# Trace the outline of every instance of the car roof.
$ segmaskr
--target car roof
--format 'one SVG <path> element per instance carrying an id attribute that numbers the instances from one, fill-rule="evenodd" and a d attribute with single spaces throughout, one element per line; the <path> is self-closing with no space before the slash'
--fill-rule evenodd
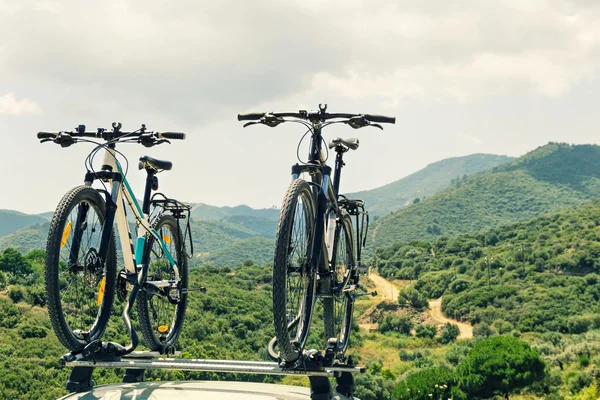
<path id="1" fill-rule="evenodd" d="M 96 387 L 90 391 L 81 393 L 73 393 L 62 398 L 62 400 L 73 400 L 77 399 L 86 400 L 124 400 L 128 399 L 135 400 L 186 400 L 190 399 L 215 400 L 264 400 L 268 399 L 287 400 L 310 400 L 310 389 L 304 387 L 259 383 L 220 381 L 177 381 L 175 382 L 145 382 L 122 384 L 104 385 Z M 347 400 L 347 397 L 336 394 L 333 399 L 342 400 Z"/>

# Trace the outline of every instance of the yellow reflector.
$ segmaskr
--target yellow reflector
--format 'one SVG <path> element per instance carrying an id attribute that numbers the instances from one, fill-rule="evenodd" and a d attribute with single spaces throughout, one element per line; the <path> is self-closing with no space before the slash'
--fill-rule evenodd
<path id="1" fill-rule="evenodd" d="M 105 289 L 106 277 L 103 277 L 100 283 L 99 291 L 98 292 L 97 304 L 99 307 L 102 303 L 105 292 Z"/>
<path id="2" fill-rule="evenodd" d="M 158 328 L 158 332 L 163 333 L 167 332 L 169 328 L 168 326 L 164 325 L 163 326 L 159 326 Z"/>
<path id="3" fill-rule="evenodd" d="M 69 221 L 63 233 L 61 243 L 61 248 L 65 247 L 66 244 L 71 231 L 72 225 L 72 221 Z"/>
<path id="4" fill-rule="evenodd" d="M 166 242 L 164 243 L 171 244 L 171 240 L 170 236 L 166 235 L 163 235 L 163 240 Z"/>

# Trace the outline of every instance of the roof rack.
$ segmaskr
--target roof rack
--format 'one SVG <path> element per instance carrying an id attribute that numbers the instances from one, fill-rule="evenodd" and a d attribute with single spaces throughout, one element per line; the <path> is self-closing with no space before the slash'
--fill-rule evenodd
<path id="1" fill-rule="evenodd" d="M 93 386 L 92 379 L 93 368 L 122 368 L 126 370 L 123 379 L 124 383 L 144 382 L 145 378 L 145 371 L 155 369 L 232 373 L 280 375 L 303 375 L 309 377 L 311 396 L 311 400 L 328 400 L 333 399 L 333 392 L 329 378 L 336 378 L 336 392 L 351 398 L 355 391 L 355 385 L 353 374 L 365 372 L 365 368 L 354 366 L 351 356 L 346 363 L 335 362 L 328 356 L 330 352 L 326 351 L 323 357 L 319 351 L 306 351 L 299 360 L 292 364 L 258 361 L 220 360 L 172 358 L 156 352 L 133 352 L 125 356 L 118 357 L 105 350 L 113 347 L 104 345 L 99 346 L 100 350 L 84 356 L 69 353 L 61 358 L 63 365 L 73 368 L 70 375 L 66 388 L 70 392 L 81 392 L 91 390 Z M 179 356 L 181 352 L 177 352 L 172 356 Z"/>

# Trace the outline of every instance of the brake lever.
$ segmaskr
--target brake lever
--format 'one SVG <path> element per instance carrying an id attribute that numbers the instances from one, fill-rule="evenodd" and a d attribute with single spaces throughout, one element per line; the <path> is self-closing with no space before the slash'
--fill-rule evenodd
<path id="1" fill-rule="evenodd" d="M 281 117 L 276 116 L 268 114 L 261 118 L 261 119 L 260 123 L 264 124 L 270 127 L 275 127 L 284 122 L 286 121 Z"/>
<path id="2" fill-rule="evenodd" d="M 76 139 L 73 138 L 70 134 L 66 133 L 59 133 L 54 139 L 50 139 L 52 140 L 63 148 L 68 147 L 73 144 L 76 143 Z"/>
<path id="3" fill-rule="evenodd" d="M 262 122 L 248 122 L 243 125 L 244 128 L 248 126 L 256 124 L 260 124 Z"/>
<path id="4" fill-rule="evenodd" d="M 368 125 L 368 121 L 364 117 L 360 116 L 355 116 L 357 117 L 353 117 L 346 121 L 343 121 L 346 123 L 354 129 L 359 129 L 363 127 Z"/>
<path id="5" fill-rule="evenodd" d="M 54 139 L 50 138 L 44 138 L 46 139 L 42 139 L 41 138 L 40 143 L 42 143 L 50 141 L 54 141 Z"/>
<path id="6" fill-rule="evenodd" d="M 164 143 L 172 144 L 171 143 L 169 140 L 165 139 L 161 139 L 155 142 L 157 143 L 155 143 L 156 145 Z"/>
<path id="7" fill-rule="evenodd" d="M 369 123 L 365 126 L 369 126 L 378 128 L 382 130 L 383 130 L 383 127 L 379 124 L 373 123 Z"/>

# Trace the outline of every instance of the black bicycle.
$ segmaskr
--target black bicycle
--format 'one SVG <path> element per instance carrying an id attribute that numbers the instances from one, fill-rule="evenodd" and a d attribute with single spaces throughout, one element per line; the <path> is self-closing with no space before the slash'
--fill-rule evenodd
<path id="1" fill-rule="evenodd" d="M 276 335 L 268 346 L 269 356 L 292 364 L 301 358 L 309 332 L 315 298 L 321 298 L 324 309 L 325 334 L 329 349 L 333 348 L 335 359 L 343 360 L 349 341 L 354 300 L 361 295 L 375 295 L 375 293 L 357 293 L 360 273 L 368 273 L 368 268 L 361 263 L 361 251 L 365 244 L 368 227 L 368 216 L 362 200 L 349 199 L 339 194 L 340 180 L 344 153 L 359 148 L 358 138 L 333 138 L 328 147 L 336 152 L 335 173 L 331 184 L 331 169 L 326 163 L 329 154 L 324 154 L 322 131 L 324 127 L 338 123 L 346 124 L 355 129 L 372 126 L 383 130 L 379 123 L 395 123 L 395 118 L 368 114 L 331 114 L 326 111 L 328 105 L 319 105 L 319 112 L 300 111 L 296 113 L 257 113 L 238 115 L 238 121 L 250 121 L 243 126 L 258 124 L 275 127 L 285 122 L 299 123 L 309 128 L 300 141 L 310 132 L 310 149 L 307 161 L 292 166 L 292 182 L 285 195 L 278 222 L 274 260 L 273 281 L 273 309 Z M 356 219 L 356 237 L 353 232 L 352 215 Z M 306 180 L 301 178 L 302 173 L 311 177 Z M 276 345 L 280 352 L 274 351 Z"/>
<path id="2" fill-rule="evenodd" d="M 137 310 L 141 329 L 145 342 L 151 350 L 166 353 L 171 352 L 182 328 L 186 306 L 188 287 L 187 257 L 191 254 L 190 206 L 169 198 L 160 193 L 151 194 L 159 188 L 156 174 L 172 168 L 172 163 L 145 156 L 140 158 L 139 169 L 144 169 L 148 175 L 141 207 L 126 178 L 128 166 L 126 158 L 116 150 L 116 143 L 137 143 L 149 147 L 186 137 L 183 133 L 148 131 L 144 124 L 138 131 L 122 132 L 120 123 L 113 123 L 112 130 L 99 129 L 88 133 L 82 124 L 75 131 L 39 132 L 37 136 L 43 142 L 51 141 L 64 147 L 83 142 L 96 145 L 85 161 L 86 170 L 84 185 L 75 187 L 65 194 L 53 215 L 47 241 L 45 275 L 49 314 L 55 333 L 62 344 L 75 354 L 80 354 L 91 344 L 97 345 L 107 325 L 116 292 L 126 303 L 123 316 L 131 341 L 127 348 L 116 344 L 116 355 L 126 355 L 137 347 L 138 337 L 130 321 L 129 314 L 137 296 Z M 117 276 L 117 255 L 113 227 L 116 223 L 125 267 Z M 135 247 L 132 239 L 125 204 L 131 208 L 134 220 L 138 227 Z M 98 172 L 93 168 L 94 156 L 104 150 L 102 167 Z M 180 221 L 187 219 L 184 234 Z M 185 238 L 189 238 L 190 248 L 186 249 Z M 118 155 L 123 156 L 125 165 L 118 160 Z M 95 181 L 101 187 L 92 188 Z"/>

